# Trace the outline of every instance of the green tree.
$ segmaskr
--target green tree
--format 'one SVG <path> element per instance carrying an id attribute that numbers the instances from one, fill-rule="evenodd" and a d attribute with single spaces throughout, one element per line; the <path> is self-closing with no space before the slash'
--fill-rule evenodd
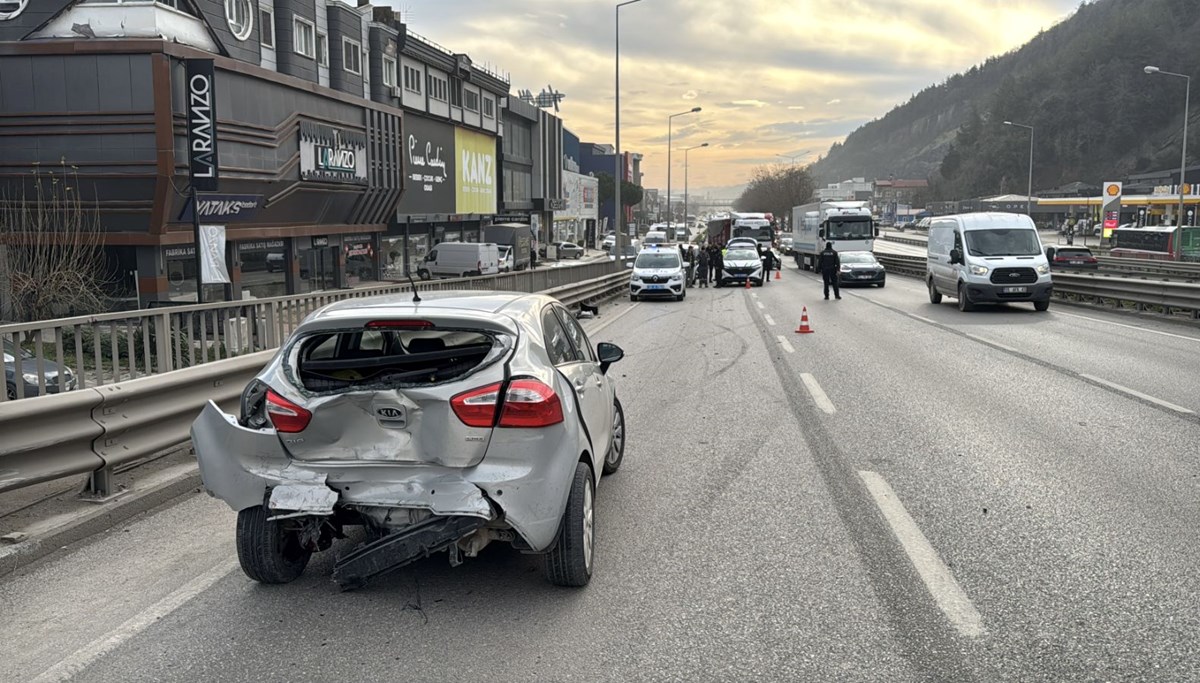
<path id="1" fill-rule="evenodd" d="M 643 187 L 627 181 L 622 181 L 621 190 L 621 204 L 626 207 L 638 205 L 642 202 L 644 195 Z M 613 175 L 600 172 L 597 176 L 599 188 L 598 197 L 601 204 L 611 202 L 613 197 Z"/>

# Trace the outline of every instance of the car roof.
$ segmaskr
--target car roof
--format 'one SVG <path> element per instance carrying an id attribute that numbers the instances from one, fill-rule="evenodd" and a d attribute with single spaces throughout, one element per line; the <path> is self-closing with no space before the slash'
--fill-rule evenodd
<path id="1" fill-rule="evenodd" d="M 441 316 L 471 320 L 485 326 L 516 332 L 518 321 L 535 328 L 542 310 L 547 304 L 562 303 L 550 296 L 533 293 L 452 290 L 423 292 L 420 302 L 413 302 L 411 292 L 406 292 L 370 297 L 349 299 L 329 304 L 308 317 L 297 332 L 336 327 L 340 321 L 360 319 L 364 317 L 403 317 L 426 316 L 433 318 Z"/>
<path id="2" fill-rule="evenodd" d="M 980 212 L 938 217 L 940 219 L 948 218 L 957 220 L 962 226 L 965 231 L 1002 228 L 1025 228 L 1036 229 L 1035 224 L 1029 216 L 1022 214 L 999 212 Z"/>
<path id="3" fill-rule="evenodd" d="M 642 248 L 639 252 L 639 254 L 644 253 L 672 253 L 677 256 L 679 255 L 678 248 L 673 245 L 665 244 L 660 245 L 654 245 Z"/>

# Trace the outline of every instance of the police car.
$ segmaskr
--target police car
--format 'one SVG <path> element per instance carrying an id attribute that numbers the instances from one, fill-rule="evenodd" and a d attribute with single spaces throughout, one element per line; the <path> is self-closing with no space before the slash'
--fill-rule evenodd
<path id="1" fill-rule="evenodd" d="M 637 301 L 642 297 L 672 297 L 681 302 L 686 297 L 686 276 L 685 265 L 678 248 L 671 246 L 650 246 L 639 251 L 633 265 L 633 270 L 630 283 L 630 301 Z"/>

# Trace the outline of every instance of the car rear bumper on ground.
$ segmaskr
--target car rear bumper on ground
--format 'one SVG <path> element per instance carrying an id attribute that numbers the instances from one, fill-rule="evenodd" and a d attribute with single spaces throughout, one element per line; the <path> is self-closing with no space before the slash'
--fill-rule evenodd
<path id="1" fill-rule="evenodd" d="M 969 298 L 972 302 L 981 303 L 1044 301 L 1050 300 L 1052 293 L 1052 282 L 1010 286 L 980 283 L 966 283 Z M 1024 288 L 1025 291 L 1006 291 L 1014 288 Z"/>
<path id="2" fill-rule="evenodd" d="M 291 507 L 278 507 L 280 515 L 296 509 L 309 514 L 329 514 L 336 507 L 389 507 L 426 510 L 437 516 L 465 516 L 508 523 L 533 551 L 545 550 L 553 544 L 565 505 L 577 458 L 556 457 L 559 453 L 572 452 L 575 447 L 564 433 L 544 434 L 543 438 L 564 440 L 560 448 L 520 446 L 520 429 L 501 438 L 514 446 L 503 450 L 518 454 L 511 458 L 494 455 L 492 447 L 482 463 L 464 469 L 422 464 L 351 461 L 302 462 L 288 458 L 274 430 L 255 430 L 240 426 L 235 418 L 209 402 L 192 426 L 191 434 L 205 490 L 238 511 L 266 503 L 273 489 L 284 487 Z"/>

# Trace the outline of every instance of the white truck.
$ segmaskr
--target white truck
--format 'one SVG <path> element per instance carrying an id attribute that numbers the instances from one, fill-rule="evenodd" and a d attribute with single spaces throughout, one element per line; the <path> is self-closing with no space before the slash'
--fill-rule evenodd
<path id="1" fill-rule="evenodd" d="M 804 269 L 815 269 L 818 255 L 825 247 L 828 242 L 833 242 L 837 252 L 856 251 L 873 251 L 874 242 L 879 230 L 874 224 L 869 203 L 862 201 L 821 201 L 796 207 L 792 209 L 793 252 L 798 266 Z"/>

